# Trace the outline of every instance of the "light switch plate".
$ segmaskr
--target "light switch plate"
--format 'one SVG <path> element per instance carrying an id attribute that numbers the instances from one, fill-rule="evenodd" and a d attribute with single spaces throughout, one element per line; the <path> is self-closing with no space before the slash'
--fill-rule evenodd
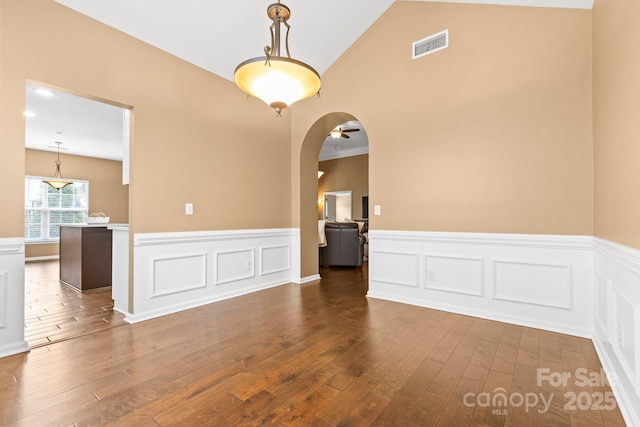
<path id="1" fill-rule="evenodd" d="M 374 205 L 374 215 L 381 215 L 381 205 Z"/>

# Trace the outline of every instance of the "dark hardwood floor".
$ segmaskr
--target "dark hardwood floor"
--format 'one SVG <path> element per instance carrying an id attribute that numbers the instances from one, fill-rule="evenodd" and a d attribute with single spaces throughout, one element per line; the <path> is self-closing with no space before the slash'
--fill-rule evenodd
<path id="1" fill-rule="evenodd" d="M 575 409 L 569 392 L 581 396 L 581 408 L 588 396 L 605 395 L 610 389 L 597 383 L 580 388 L 574 378 L 563 384 L 537 380 L 537 368 L 548 369 L 551 374 L 585 369 L 597 377 L 601 366 L 590 340 L 402 304 L 366 298 L 367 269 L 323 269 L 321 280 L 303 285 L 286 285 L 132 325 L 113 328 L 37 348 L 28 353 L 0 359 L 0 425 L 19 426 L 113 425 L 118 426 L 248 426 L 268 424 L 286 426 L 624 426 L 618 409 Z M 510 406 L 500 406 L 501 393 L 511 401 Z M 531 402 L 528 411 L 518 396 Z"/>
<path id="2" fill-rule="evenodd" d="M 25 338 L 32 348 L 89 334 L 126 324 L 123 315 L 113 310 L 113 304 L 111 288 L 98 289 L 82 293 L 70 287 L 59 282 L 59 261 L 32 262 L 25 264 Z"/>

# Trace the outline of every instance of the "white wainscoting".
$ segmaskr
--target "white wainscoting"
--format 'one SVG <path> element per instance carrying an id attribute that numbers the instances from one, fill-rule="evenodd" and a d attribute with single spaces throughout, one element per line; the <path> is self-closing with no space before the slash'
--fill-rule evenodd
<path id="1" fill-rule="evenodd" d="M 0 243 L 0 357 L 3 357 L 27 351 L 29 347 L 25 340 L 24 327 L 25 304 L 24 291 L 24 264 L 25 260 L 24 239 L 20 238 L 1 238 Z"/>
<path id="2" fill-rule="evenodd" d="M 111 224 L 106 227 L 112 231 L 112 297 L 114 301 L 114 309 L 126 315 L 129 311 L 129 229 L 128 225 L 120 224 Z"/>
<path id="3" fill-rule="evenodd" d="M 592 236 L 564 236 L 387 231 L 369 230 L 370 275 L 368 296 L 528 326 L 591 338 L 593 327 L 593 263 Z"/>
<path id="4" fill-rule="evenodd" d="M 595 263 L 595 320 L 593 341 L 626 422 L 631 426 L 640 426 L 640 251 L 595 237 L 594 241 Z"/>
<path id="5" fill-rule="evenodd" d="M 138 233 L 134 235 L 134 271 L 133 312 L 126 312 L 125 320 L 132 323 L 195 307 L 291 282 L 301 282 L 298 273 L 299 267 L 299 231 L 292 229 L 263 229 L 255 230 L 161 233 Z"/>

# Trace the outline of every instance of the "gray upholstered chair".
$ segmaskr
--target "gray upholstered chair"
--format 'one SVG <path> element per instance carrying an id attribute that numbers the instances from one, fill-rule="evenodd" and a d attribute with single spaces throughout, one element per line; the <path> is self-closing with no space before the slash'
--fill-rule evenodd
<path id="1" fill-rule="evenodd" d="M 325 226 L 325 233 L 327 246 L 323 248 L 322 261 L 323 266 L 350 266 L 357 267 L 362 266 L 363 262 L 365 237 L 359 231 L 358 224 L 351 222 L 327 222 Z"/>

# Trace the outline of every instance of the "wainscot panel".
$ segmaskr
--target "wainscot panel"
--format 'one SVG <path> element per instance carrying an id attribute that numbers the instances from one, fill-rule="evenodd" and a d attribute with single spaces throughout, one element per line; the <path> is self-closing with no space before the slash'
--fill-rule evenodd
<path id="1" fill-rule="evenodd" d="M 226 299 L 256 291 L 300 280 L 294 273 L 293 265 L 299 265 L 299 259 L 293 259 L 293 254 L 298 253 L 295 249 L 300 233 L 293 229 L 262 229 L 258 230 L 214 231 L 170 233 L 147 233 L 134 235 L 134 272 L 133 311 L 126 314 L 125 320 L 132 323 Z M 260 274 L 256 274 L 256 265 L 261 266 Z"/>
<path id="2" fill-rule="evenodd" d="M 373 281 L 414 288 L 419 288 L 419 267 L 418 252 L 388 251 L 378 251 L 370 252 L 371 266 L 371 275 Z"/>
<path id="3" fill-rule="evenodd" d="M 24 307 L 25 303 L 24 292 L 24 265 L 25 261 L 24 238 L 1 238 L 0 243 L 0 358 L 23 352 L 29 351 L 29 347 L 24 338 L 24 320 L 25 312 Z"/>
<path id="4" fill-rule="evenodd" d="M 289 271 L 291 268 L 291 245 L 281 245 L 277 246 L 261 247 L 261 256 L 260 271 L 259 273 L 261 276 L 265 275 L 278 273 L 284 271 Z"/>
<path id="5" fill-rule="evenodd" d="M 429 254 L 424 254 L 424 263 L 426 283 L 425 288 L 482 297 L 484 295 L 484 257 L 475 257 L 455 255 Z"/>
<path id="6" fill-rule="evenodd" d="M 571 309 L 572 305 L 573 284 L 572 277 L 572 265 L 520 260 L 493 259 L 494 269 L 494 299 L 523 303 L 533 305 L 540 305 L 545 307 Z"/>
<path id="7" fill-rule="evenodd" d="M 216 258 L 215 266 L 216 272 L 214 286 L 241 281 L 255 277 L 254 267 L 255 249 L 251 248 L 219 251 L 215 252 Z"/>
<path id="8" fill-rule="evenodd" d="M 593 341 L 597 350 L 621 411 L 628 425 L 640 426 L 640 251 L 635 249 L 597 238 L 594 238 L 596 290 L 596 309 Z"/>
<path id="9" fill-rule="evenodd" d="M 207 253 L 196 254 L 168 257 L 162 257 L 153 259 L 153 291 L 152 298 L 183 292 L 206 287 Z"/>
<path id="10" fill-rule="evenodd" d="M 501 234 L 414 232 L 369 230 L 369 247 L 371 270 L 368 296 L 486 318 L 591 338 L 593 329 L 593 263 L 592 236 L 507 235 Z"/>

